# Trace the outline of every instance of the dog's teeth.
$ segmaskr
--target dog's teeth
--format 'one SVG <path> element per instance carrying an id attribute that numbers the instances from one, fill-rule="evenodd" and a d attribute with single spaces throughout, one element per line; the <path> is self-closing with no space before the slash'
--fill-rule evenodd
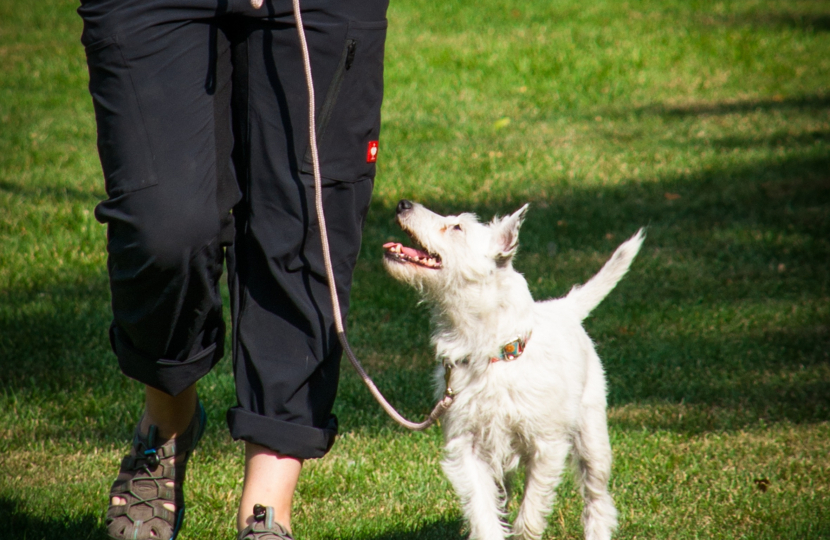
<path id="1" fill-rule="evenodd" d="M 413 248 L 408 248 L 397 242 L 387 242 L 383 246 L 387 254 L 395 255 L 398 260 L 431 268 L 438 268 L 442 265 L 437 258 L 432 256 L 421 249 Z"/>

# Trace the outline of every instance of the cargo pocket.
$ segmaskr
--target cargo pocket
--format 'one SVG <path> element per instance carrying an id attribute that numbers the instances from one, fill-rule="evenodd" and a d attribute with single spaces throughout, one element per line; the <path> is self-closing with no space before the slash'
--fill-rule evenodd
<path id="1" fill-rule="evenodd" d="M 158 181 L 153 162 L 154 156 L 129 67 L 123 55 L 116 35 L 91 43 L 85 48 L 89 72 L 89 91 L 92 96 L 98 132 L 97 143 L 108 196 L 113 197 L 155 185 Z"/>
<path id="2" fill-rule="evenodd" d="M 380 130 L 380 112 L 383 94 L 383 62 L 387 20 L 374 22 L 350 22 L 346 39 L 338 66 L 318 114 L 316 127 L 321 174 L 326 179 L 344 182 L 354 182 L 374 178 Z M 303 158 L 302 172 L 313 174 L 310 144 Z"/>

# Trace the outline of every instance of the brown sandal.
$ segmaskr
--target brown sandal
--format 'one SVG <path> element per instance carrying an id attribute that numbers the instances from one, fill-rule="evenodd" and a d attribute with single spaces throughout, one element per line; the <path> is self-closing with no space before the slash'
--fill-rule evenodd
<path id="1" fill-rule="evenodd" d="M 274 520 L 274 512 L 273 507 L 263 507 L 262 505 L 256 504 L 253 509 L 254 517 L 254 522 L 238 534 L 237 540 L 294 540 L 286 528 Z"/>
<path id="2" fill-rule="evenodd" d="M 156 445 L 157 427 L 152 425 L 146 437 L 142 436 L 137 425 L 131 451 L 122 461 L 120 471 L 110 491 L 110 505 L 105 519 L 110 540 L 174 540 L 183 523 L 185 507 L 182 486 L 184 482 L 187 462 L 193 450 L 204 432 L 206 416 L 203 406 L 199 403 L 193 419 L 185 432 L 161 445 Z M 124 499 L 126 504 L 116 505 L 112 503 L 114 497 Z M 177 510 L 171 511 L 164 507 L 165 503 L 173 504 Z"/>

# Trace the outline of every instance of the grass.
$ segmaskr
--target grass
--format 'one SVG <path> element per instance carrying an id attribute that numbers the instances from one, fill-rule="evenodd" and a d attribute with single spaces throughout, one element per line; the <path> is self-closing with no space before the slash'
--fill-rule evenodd
<path id="1" fill-rule="evenodd" d="M 396 200 L 409 197 L 443 212 L 474 210 L 485 218 L 532 203 L 517 264 L 537 298 L 560 295 L 595 272 L 616 245 L 642 225 L 649 225 L 647 243 L 629 275 L 586 323 L 607 368 L 615 466 L 611 489 L 622 516 L 618 539 L 830 539 L 830 5 L 810 0 L 642 1 L 431 2 L 411 0 L 391 4 L 381 157 L 374 201 L 355 278 L 350 326 L 352 343 L 380 385 L 408 415 L 417 417 L 430 409 L 428 321 L 414 294 L 383 275 L 379 245 L 399 235 L 391 219 Z M 0 4 L 0 509 L 0 539 L 103 539 L 103 511 L 110 482 L 141 406 L 139 386 L 120 375 L 106 341 L 109 318 L 103 230 L 91 213 L 103 194 L 76 5 L 64 0 Z M 345 368 L 336 409 L 344 433 L 328 457 L 308 463 L 295 500 L 298 538 L 379 540 L 460 539 L 463 527 L 457 502 L 440 470 L 440 432 L 406 433 L 386 419 L 349 368 Z M 228 360 L 201 383 L 211 425 L 190 469 L 188 521 L 182 539 L 232 538 L 232 516 L 240 491 L 242 453 L 224 428 L 224 412 L 235 398 Z M 546 534 L 550 538 L 580 538 L 580 505 L 570 479 L 565 479 Z"/>

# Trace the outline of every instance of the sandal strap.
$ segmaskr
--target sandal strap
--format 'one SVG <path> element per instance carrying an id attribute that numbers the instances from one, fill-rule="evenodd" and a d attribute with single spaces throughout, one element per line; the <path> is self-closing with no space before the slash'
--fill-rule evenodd
<path id="1" fill-rule="evenodd" d="M 168 440 L 162 445 L 156 445 L 157 433 L 157 426 L 151 426 L 147 435 L 143 436 L 140 432 L 140 423 L 136 428 L 133 440 L 133 446 L 136 452 L 133 458 L 135 462 L 144 461 L 152 462 L 158 460 L 158 461 L 181 455 L 187 457 L 197 445 L 203 434 L 206 422 L 206 414 L 201 402 L 199 402 L 193 418 L 187 429 L 176 437 Z"/>
<path id="2" fill-rule="evenodd" d="M 162 506 L 153 505 L 151 508 L 152 512 L 149 516 L 142 516 L 145 522 L 155 518 L 159 518 L 165 521 L 171 522 L 175 522 L 176 518 L 177 512 L 172 512 Z M 125 516 L 130 517 L 130 507 L 127 505 L 123 505 L 119 506 L 113 506 L 107 511 L 107 519 L 114 519 L 121 516 Z"/>
<path id="3" fill-rule="evenodd" d="M 132 520 L 128 514 L 124 514 L 129 519 L 129 523 L 123 532 L 122 537 L 130 540 L 141 539 L 164 540 L 164 534 L 169 530 L 169 525 L 163 521 L 160 522 L 152 518 L 146 519 Z M 173 523 L 175 524 L 169 540 L 174 540 L 180 529 L 184 515 L 183 509 L 175 514 Z M 111 539 L 114 536 L 110 535 Z"/>
<path id="4" fill-rule="evenodd" d="M 175 487 L 171 487 L 166 485 L 172 478 L 161 476 L 156 477 L 150 476 L 144 476 L 137 478 L 133 478 L 123 481 L 116 480 L 111 489 L 111 495 L 119 496 L 121 494 L 136 495 L 136 491 L 146 491 L 148 486 L 144 485 L 151 481 L 156 480 L 155 485 L 149 487 L 156 489 L 156 495 L 151 499 L 143 499 L 139 502 L 146 502 L 157 499 L 160 499 L 171 502 L 175 499 Z"/>
<path id="5" fill-rule="evenodd" d="M 153 425 L 145 437 L 140 432 L 140 423 L 136 428 L 131 451 L 122 461 L 118 477 L 112 485 L 110 496 L 125 499 L 125 505 L 110 505 L 107 513 L 106 522 L 110 538 L 114 540 L 175 539 L 183 520 L 185 507 L 182 486 L 184 482 L 187 462 L 204 432 L 206 421 L 206 413 L 200 401 L 194 417 L 184 433 L 160 445 L 156 444 L 157 428 Z M 174 512 L 164 507 L 164 503 L 171 503 L 177 508 Z"/>
<path id="6" fill-rule="evenodd" d="M 237 540 L 295 540 L 285 527 L 274 520 L 274 507 L 265 507 L 258 504 L 254 506 L 254 522 L 239 533 Z"/>

